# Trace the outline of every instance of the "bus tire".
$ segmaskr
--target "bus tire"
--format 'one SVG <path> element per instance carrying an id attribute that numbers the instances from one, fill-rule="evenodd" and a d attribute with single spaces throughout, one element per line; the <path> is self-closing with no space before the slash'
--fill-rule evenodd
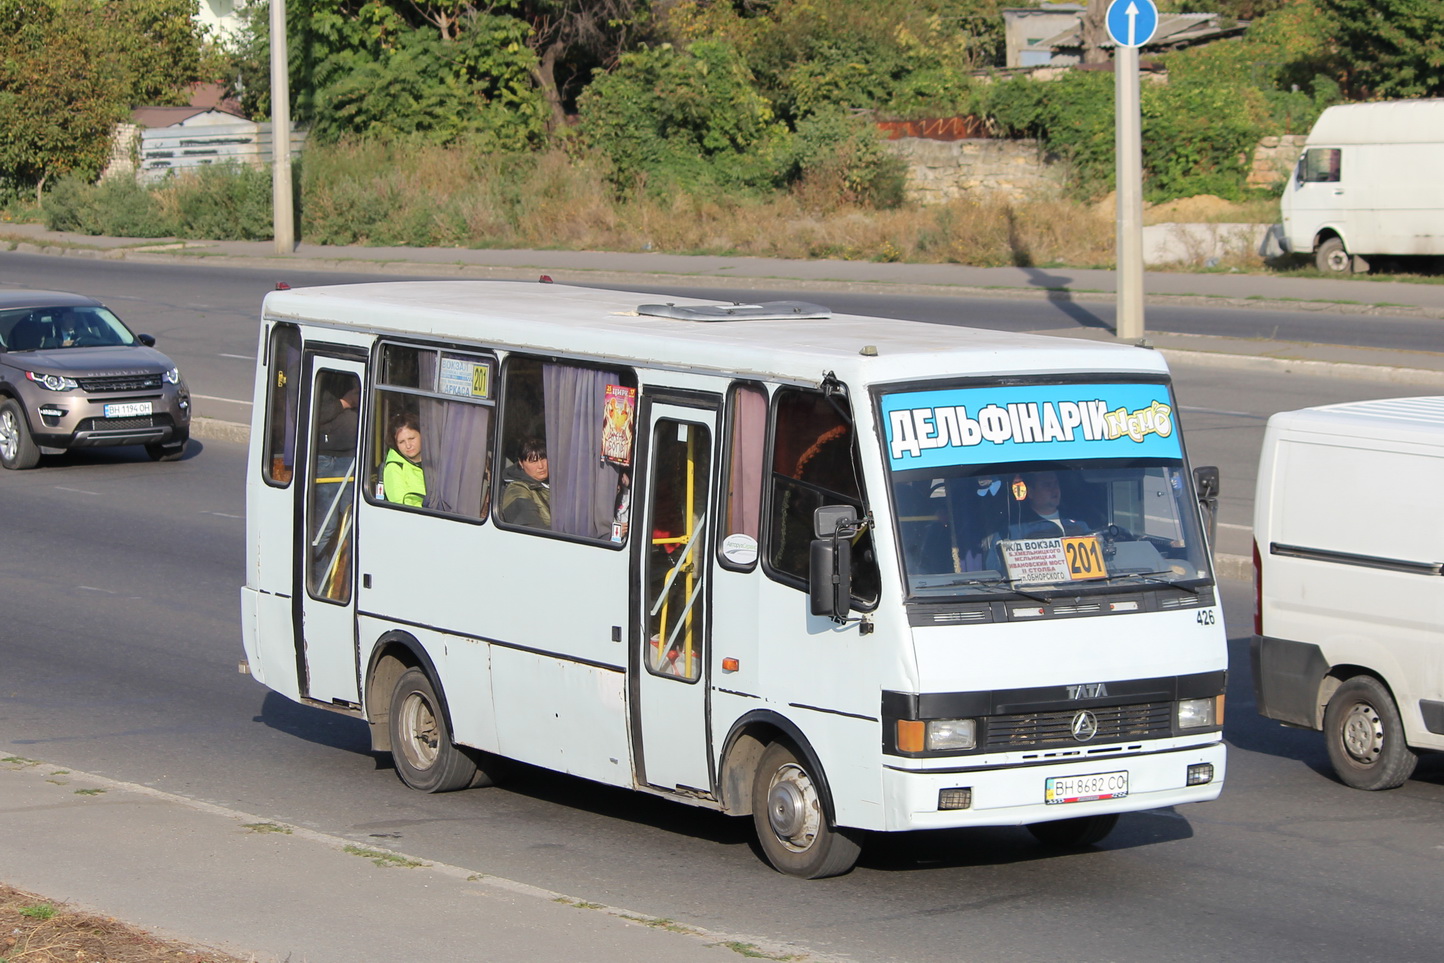
<path id="1" fill-rule="evenodd" d="M 1417 754 L 1406 744 L 1402 723 L 1395 703 L 1385 686 L 1373 676 L 1359 675 L 1346 680 L 1333 694 L 1326 705 L 1323 726 L 1329 758 L 1339 779 L 1351 788 L 1372 791 L 1396 788 L 1410 777 L 1417 763 Z"/>
<path id="2" fill-rule="evenodd" d="M 829 826 L 820 783 L 797 752 L 787 743 L 779 741 L 771 744 L 762 754 L 754 781 L 752 802 L 753 820 L 760 846 L 767 860 L 781 873 L 805 879 L 825 878 L 846 873 L 854 866 L 862 849 L 851 832 Z"/>
<path id="3" fill-rule="evenodd" d="M 409 788 L 430 793 L 453 791 L 471 786 L 479 773 L 473 758 L 453 744 L 435 687 L 423 669 L 411 667 L 400 676 L 393 691 L 390 715 L 392 753 L 397 774 Z"/>
<path id="4" fill-rule="evenodd" d="M 1101 841 L 1115 828 L 1119 818 L 1118 814 L 1098 814 L 1052 821 L 1028 824 L 1027 829 L 1040 843 L 1050 848 L 1071 849 L 1091 846 Z"/>

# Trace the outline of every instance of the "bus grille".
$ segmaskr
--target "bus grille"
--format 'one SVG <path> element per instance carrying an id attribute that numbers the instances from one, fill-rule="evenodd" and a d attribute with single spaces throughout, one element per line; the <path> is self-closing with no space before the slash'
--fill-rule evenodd
<path id="1" fill-rule="evenodd" d="M 991 752 L 1079 745 L 1072 732 L 1073 721 L 1079 710 L 1069 710 L 992 716 L 987 719 L 987 749 Z M 1094 744 L 1169 736 L 1172 732 L 1172 702 L 1091 708 L 1098 723 L 1098 733 L 1087 742 Z"/>

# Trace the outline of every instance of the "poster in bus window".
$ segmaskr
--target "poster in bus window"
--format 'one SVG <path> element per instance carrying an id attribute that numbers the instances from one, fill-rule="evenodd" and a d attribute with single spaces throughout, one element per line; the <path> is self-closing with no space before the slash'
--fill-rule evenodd
<path id="1" fill-rule="evenodd" d="M 634 416 L 636 399 L 636 389 L 618 385 L 607 385 L 604 408 L 604 419 L 601 444 L 603 457 L 610 463 L 625 467 L 630 466 L 630 454 L 632 449 Z"/>

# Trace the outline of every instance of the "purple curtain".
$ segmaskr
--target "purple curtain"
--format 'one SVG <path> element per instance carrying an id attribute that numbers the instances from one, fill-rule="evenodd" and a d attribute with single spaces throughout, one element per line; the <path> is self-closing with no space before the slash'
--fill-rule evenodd
<path id="1" fill-rule="evenodd" d="M 590 538 L 610 538 L 619 477 L 618 470 L 602 459 L 601 448 L 606 385 L 621 383 L 618 373 L 558 364 L 544 364 L 543 385 L 551 495 L 552 531 Z"/>
<path id="2" fill-rule="evenodd" d="M 764 459 L 767 399 L 764 391 L 752 388 L 740 388 L 733 394 L 733 414 L 727 527 L 725 534 L 746 534 L 756 538 L 759 533 L 760 512 Z"/>
<path id="3" fill-rule="evenodd" d="M 426 399 L 421 404 L 420 422 L 423 434 L 422 465 L 426 488 L 424 507 L 434 510 L 480 517 L 484 493 L 491 409 L 482 405 Z"/>

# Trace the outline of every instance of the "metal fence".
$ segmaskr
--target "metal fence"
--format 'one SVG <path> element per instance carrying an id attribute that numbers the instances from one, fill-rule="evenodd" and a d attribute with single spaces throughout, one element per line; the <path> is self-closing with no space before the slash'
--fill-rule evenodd
<path id="1" fill-rule="evenodd" d="M 274 145 L 272 124 L 238 121 L 238 123 L 187 127 L 146 128 L 140 131 L 138 179 L 144 182 L 159 180 L 171 172 L 180 172 L 214 164 L 227 162 L 256 166 L 268 165 L 272 162 Z M 289 147 L 293 159 L 300 156 L 308 132 L 292 128 Z"/>

